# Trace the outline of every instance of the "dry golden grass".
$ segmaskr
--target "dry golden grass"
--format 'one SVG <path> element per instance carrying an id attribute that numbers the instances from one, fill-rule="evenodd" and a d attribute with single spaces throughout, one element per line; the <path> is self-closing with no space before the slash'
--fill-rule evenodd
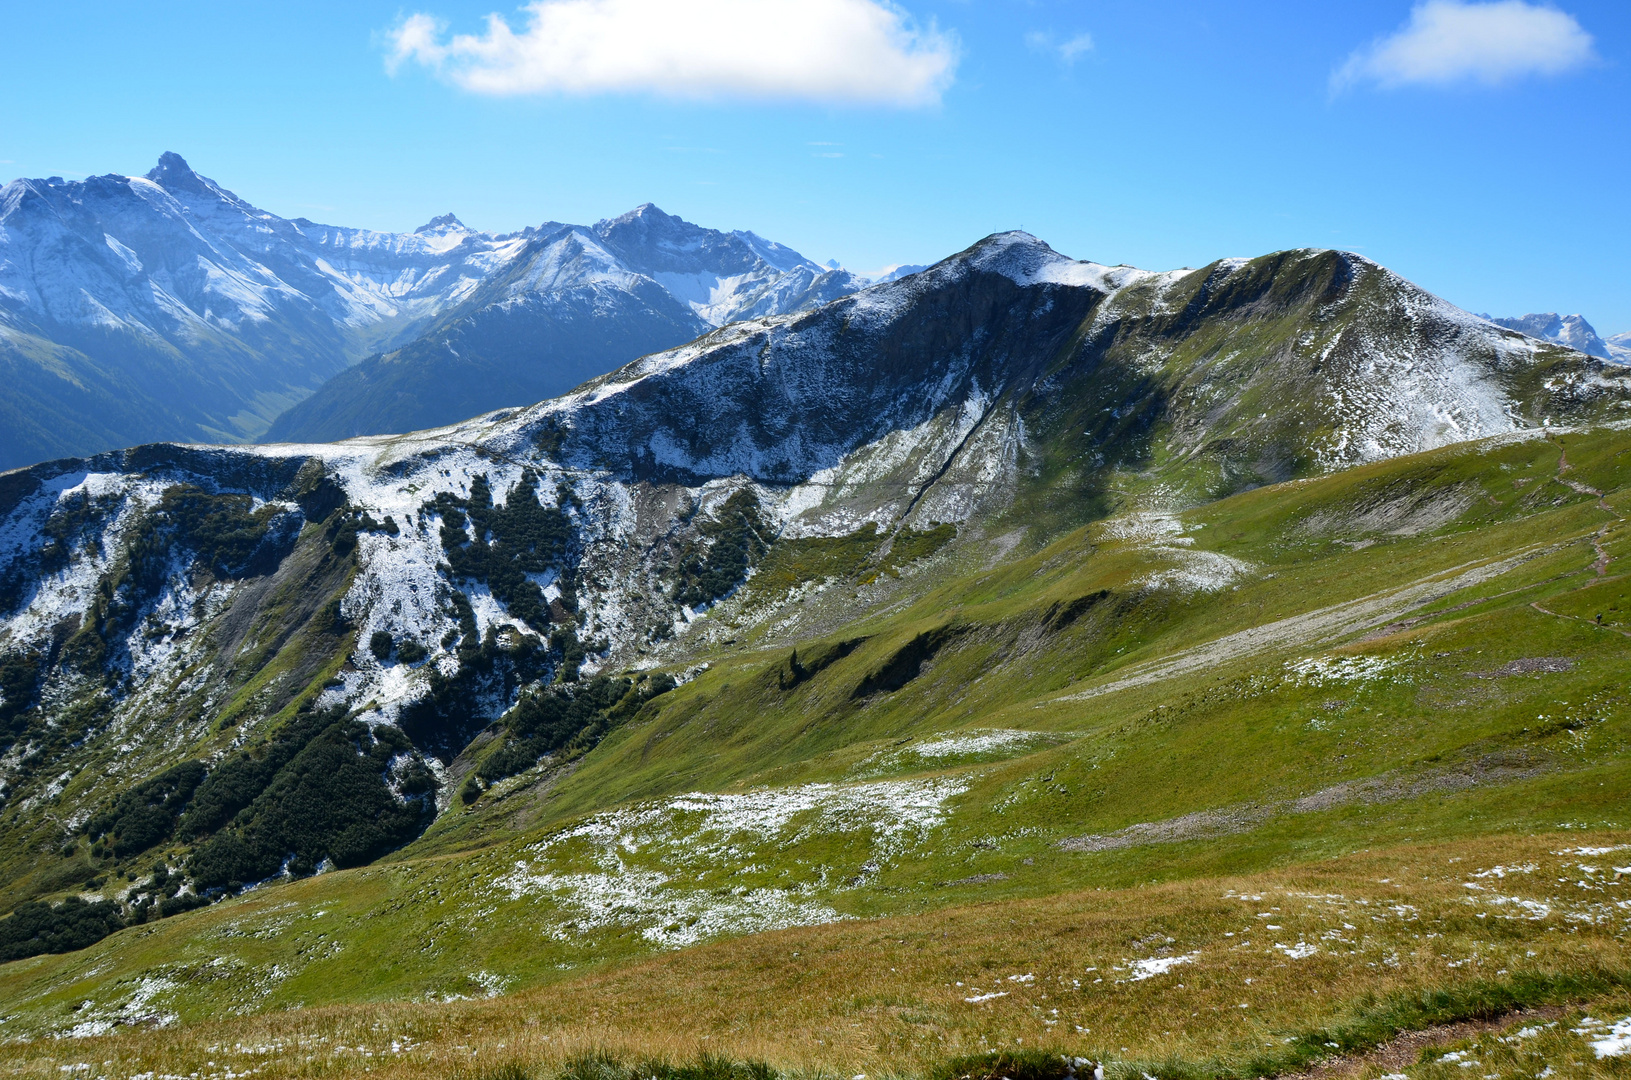
<path id="1" fill-rule="evenodd" d="M 700 946 L 505 997 L 445 1003 L 385 1003 L 292 1011 L 156 1030 L 131 1027 L 104 1037 L 0 1046 L 0 1073 L 24 1076 L 353 1076 L 374 1073 L 406 1078 L 490 1075 L 508 1063 L 547 1073 L 577 1053 L 602 1049 L 627 1058 L 687 1059 L 702 1053 L 757 1059 L 799 1074 L 921 1074 L 934 1060 L 988 1049 L 1047 1048 L 1118 1061 L 1211 1063 L 1212 1070 L 1283 1052 L 1287 1040 L 1346 1020 L 1394 996 L 1481 986 L 1553 985 L 1552 996 L 1571 996 L 1557 974 L 1587 980 L 1577 995 L 1618 995 L 1626 971 L 1631 912 L 1616 906 L 1631 877 L 1614 872 L 1615 852 L 1579 854 L 1581 848 L 1611 849 L 1631 839 L 1627 834 L 1557 832 L 1387 849 L 1262 874 L 977 905 L 917 915 L 802 928 Z"/>

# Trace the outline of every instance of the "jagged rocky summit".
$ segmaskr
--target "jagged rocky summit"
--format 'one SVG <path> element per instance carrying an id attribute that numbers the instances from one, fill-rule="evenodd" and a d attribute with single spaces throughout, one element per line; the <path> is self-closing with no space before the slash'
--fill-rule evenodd
<path id="1" fill-rule="evenodd" d="M 83 833 L 124 859 L 160 844 L 184 845 L 195 896 L 217 896 L 266 874 L 364 862 L 411 838 L 471 784 L 476 758 L 496 777 L 593 744 L 616 712 L 669 685 L 637 674 L 729 641 L 783 642 L 855 619 L 930 580 L 920 569 L 964 550 L 1025 550 L 1114 510 L 1181 507 L 1254 487 L 1477 438 L 1628 416 L 1631 380 L 1623 369 L 1470 316 L 1359 256 L 1306 249 L 1160 274 L 1070 260 L 1022 232 L 993 236 L 928 270 L 799 312 L 738 321 L 541 403 L 414 434 L 315 444 L 233 447 L 152 445 L 0 475 L 0 780 L 7 809 L 0 833 L 8 873 L 47 874 L 18 860 Z M 1150 583 L 1150 589 L 1222 589 L 1250 568 L 1197 555 L 1194 566 Z M 626 224 L 659 251 L 670 222 L 640 214 Z M 839 555 L 874 571 L 838 581 L 821 567 Z"/>
<path id="2" fill-rule="evenodd" d="M 275 421 L 282 438 L 326 438 L 424 427 L 554 395 L 647 352 L 671 347 L 729 319 L 798 310 L 852 291 L 863 283 L 750 233 L 722 233 L 689 224 L 648 205 L 592 228 L 551 223 L 500 236 L 471 230 L 449 213 L 406 235 L 288 220 L 256 208 L 167 152 L 147 175 L 13 181 L 0 190 L 0 363 L 9 376 L 0 403 L 0 468 L 158 439 L 229 443 L 264 437 Z M 353 364 L 376 357 L 296 415 L 277 419 Z"/>

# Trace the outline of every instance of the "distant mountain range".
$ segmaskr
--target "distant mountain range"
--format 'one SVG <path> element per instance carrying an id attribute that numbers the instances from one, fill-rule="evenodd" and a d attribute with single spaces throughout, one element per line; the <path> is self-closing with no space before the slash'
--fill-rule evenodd
<path id="1" fill-rule="evenodd" d="M 275 420 L 265 437 L 274 441 L 324 441 L 358 435 L 408 431 L 448 424 L 500 407 L 527 404 L 556 395 L 639 356 L 678 345 L 734 320 L 804 310 L 855 291 L 867 282 L 846 271 L 824 269 L 790 249 L 747 232 L 722 233 L 690 224 L 647 203 L 624 216 L 589 227 L 551 224 L 521 233 L 522 243 L 467 296 L 452 305 L 411 342 L 363 361 Z M 464 227 L 449 216 L 432 224 L 446 236 Z M 497 239 L 464 231 L 465 238 L 479 246 Z"/>
<path id="2" fill-rule="evenodd" d="M 692 225 L 648 205 L 588 228 L 551 222 L 513 234 L 477 233 L 447 214 L 406 235 L 287 220 L 252 206 L 167 152 L 145 177 L 99 176 L 79 182 L 19 179 L 0 189 L 0 365 L 7 387 L 0 399 L 0 468 L 157 440 L 234 442 L 273 437 L 319 439 L 451 423 L 471 414 L 551 396 L 647 352 L 674 346 L 732 319 L 798 310 L 853 291 L 865 280 L 821 267 L 788 248 L 745 232 L 723 233 Z M 279 416 L 359 361 L 367 361 L 287 418 Z"/>
<path id="3" fill-rule="evenodd" d="M 387 233 L 286 219 L 256 208 L 167 152 L 145 177 L 15 180 L 0 195 L 0 469 L 155 441 L 230 443 L 261 441 L 315 442 L 432 428 L 554 397 L 644 355 L 679 346 L 735 321 L 811 310 L 867 286 L 867 279 L 747 232 L 722 232 L 694 225 L 648 204 L 592 227 L 549 222 L 511 234 L 476 232 L 448 213 L 407 234 Z M 1492 322 L 1603 359 L 1631 360 L 1631 338 L 1603 341 L 1583 318 L 1548 313 Z M 900 281 L 926 269 L 902 264 L 880 274 L 879 284 Z"/>
<path id="4" fill-rule="evenodd" d="M 1528 314 L 1514 319 L 1484 315 L 1480 316 L 1506 328 L 1513 329 L 1535 338 L 1567 346 L 1589 355 L 1622 363 L 1631 363 L 1631 333 L 1620 334 L 1606 340 L 1600 337 L 1591 324 L 1578 314 L 1562 316 L 1554 312 Z"/>

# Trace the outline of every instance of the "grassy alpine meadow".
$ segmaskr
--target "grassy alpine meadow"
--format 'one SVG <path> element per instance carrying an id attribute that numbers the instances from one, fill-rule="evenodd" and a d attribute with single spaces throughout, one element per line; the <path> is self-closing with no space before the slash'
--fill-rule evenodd
<path id="1" fill-rule="evenodd" d="M 1628 888 L 1631 832 L 1555 829 L 1543 834 L 1392 846 L 1257 874 L 950 906 L 924 914 L 834 922 L 721 941 L 632 963 L 610 965 L 486 1000 L 350 1004 L 209 1019 L 160 1029 L 137 1021 L 115 1034 L 6 1043 L 0 1065 L 13 1075 L 344 1076 L 372 1073 L 409 1077 L 554 1075 L 591 1052 L 629 1063 L 693 1061 L 704 1055 L 754 1062 L 791 1075 L 926 1075 L 953 1057 L 1034 1050 L 1103 1060 L 1111 1076 L 1250 1076 L 1296 1071 L 1333 1056 L 1363 1054 L 1402 1031 L 1466 1020 L 1515 1019 L 1523 1040 L 1478 1037 L 1469 1056 L 1521 1071 L 1540 1053 L 1559 1076 L 1617 1075 L 1624 1070 L 1592 1048 L 1631 1024 Z M 1457 1043 L 1425 1053 L 1414 1075 L 1432 1075 Z"/>
<path id="2" fill-rule="evenodd" d="M 1245 493 L 1179 513 L 1148 500 L 1031 548 L 941 529 L 907 538 L 925 553 L 878 568 L 875 533 L 784 552 L 712 617 L 744 628 L 674 673 L 683 679 L 580 755 L 562 755 L 447 805 L 424 835 L 376 864 L 253 889 L 225 902 L 123 930 L 82 950 L 0 964 L 0 1072 L 37 1076 L 316 1076 L 674 1078 L 797 1076 L 1064 1076 L 1067 1057 L 1103 1061 L 1113 1077 L 1250 1077 L 1299 1073 L 1335 1060 L 1355 1076 L 1599 1076 L 1631 1071 L 1631 819 L 1629 432 L 1611 428 L 1464 445 Z M 826 576 L 809 623 L 827 628 L 789 641 L 751 614 L 813 567 Z M 1401 1062 L 1398 1032 L 1430 1032 Z M 864 606 L 874 579 L 897 599 Z"/>

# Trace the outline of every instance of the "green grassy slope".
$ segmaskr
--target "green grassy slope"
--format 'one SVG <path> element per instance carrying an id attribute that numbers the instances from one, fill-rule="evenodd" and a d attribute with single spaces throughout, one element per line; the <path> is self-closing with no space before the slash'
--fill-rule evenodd
<path id="1" fill-rule="evenodd" d="M 1272 870 L 1395 842 L 1451 841 L 1540 829 L 1621 827 L 1631 779 L 1626 753 L 1631 633 L 1624 560 L 1631 552 L 1631 432 L 1603 429 L 1470 444 L 1245 493 L 1177 515 L 1131 514 L 1083 527 L 1030 554 L 1001 560 L 980 543 L 955 544 L 900 571 L 920 587 L 917 599 L 792 648 L 719 647 L 682 687 L 650 702 L 584 758 L 503 781 L 468 807 L 457 800 L 419 840 L 386 863 L 261 889 L 214 907 L 121 932 L 81 952 L 0 965 L 8 1032 L 46 1032 L 155 1016 L 191 1022 L 235 1010 L 507 992 L 720 936 L 837 919 L 930 913 L 964 904 Z"/>
<path id="2" fill-rule="evenodd" d="M 269 566 L 241 577 L 227 606 L 185 600 L 187 624 L 130 608 L 114 639 L 146 619 L 127 664 L 118 647 L 81 657 L 83 598 L 135 585 L 120 567 L 124 542 L 107 529 L 118 500 L 54 507 L 39 529 L 16 532 L 0 580 L 0 609 L 34 612 L 0 628 L 0 679 L 16 672 L 0 720 L 17 753 L 0 754 L 0 850 L 32 868 L 0 886 L 9 904 L 144 876 L 161 857 L 202 891 L 317 865 L 390 845 L 340 843 L 344 814 L 253 843 L 254 859 L 195 859 L 200 841 L 249 826 L 220 813 L 142 848 L 82 828 L 189 759 L 234 772 L 218 753 L 256 752 L 321 692 L 359 716 L 395 717 L 417 754 L 439 759 L 387 780 L 464 805 L 493 782 L 492 798 L 441 823 L 419 852 L 483 843 L 618 799 L 741 781 L 873 739 L 955 726 L 1205 635 L 1299 610 L 1310 580 L 1263 569 L 1317 558 L 1338 578 L 1367 570 L 1364 536 L 1489 524 L 1581 493 L 1558 483 L 1495 495 L 1433 458 L 1349 494 L 1355 506 L 1301 522 L 1252 521 L 1222 536 L 1165 511 L 1548 414 L 1587 424 L 1620 416 L 1629 390 L 1597 361 L 1478 323 L 1356 255 L 1302 250 L 1132 281 L 1112 291 L 1031 280 L 1013 266 L 1065 264 L 1032 237 L 993 236 L 921 278 L 787 320 L 724 329 L 674 357 L 604 377 L 591 395 L 479 420 L 463 428 L 323 451 L 302 466 L 302 496 L 264 454 L 159 448 L 101 463 L 135 486 L 146 459 L 177 457 L 190 482 L 237 491 L 249 474 L 278 473 L 248 490 L 260 498 L 299 497 L 332 536 L 371 535 L 346 600 L 367 641 L 340 626 L 295 640 L 254 613 Z M 605 729 L 597 720 L 544 736 L 539 708 L 505 714 L 534 680 L 569 682 L 586 667 L 715 665 L 713 674 L 644 714 L 542 802 L 522 770 L 549 753 L 576 761 Z M 519 519 L 497 560 L 462 548 L 465 493 L 506 501 L 521 485 L 536 468 L 554 521 L 549 559 L 523 550 L 532 527 Z M 198 560 L 183 559 L 125 600 L 162 605 L 160 577 L 190 596 Z M 34 513 L 16 500 L 73 464 L 5 478 L 7 511 Z M 65 543 L 76 595 L 52 593 Z M 558 604 L 541 594 L 545 572 L 560 573 Z M 645 703 L 642 690 L 617 706 L 619 723 Z M 630 731 L 655 732 L 634 756 Z"/>

